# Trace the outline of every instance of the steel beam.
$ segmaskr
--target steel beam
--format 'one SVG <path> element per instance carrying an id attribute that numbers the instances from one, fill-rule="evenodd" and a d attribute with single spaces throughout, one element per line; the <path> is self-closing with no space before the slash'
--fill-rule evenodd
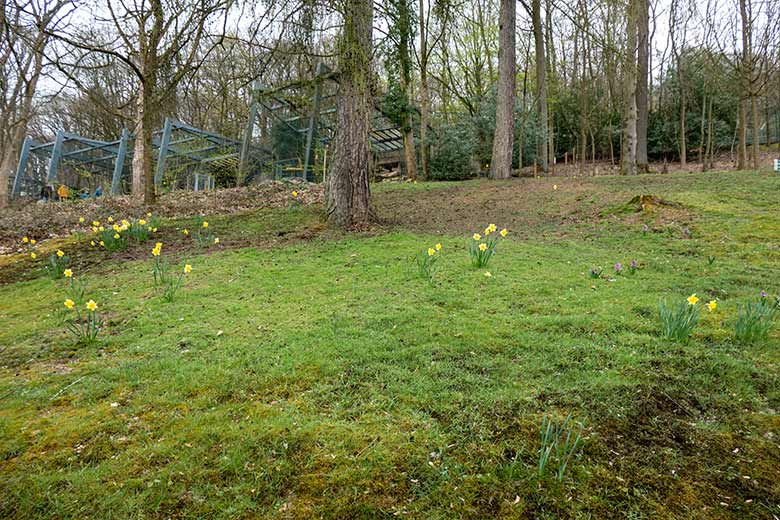
<path id="1" fill-rule="evenodd" d="M 47 174 L 47 183 L 51 183 L 56 179 L 58 166 L 65 136 L 63 131 L 61 130 L 57 132 L 57 133 L 51 153 Z"/>
<path id="2" fill-rule="evenodd" d="M 129 138 L 129 133 L 127 129 L 123 128 L 119 142 L 119 146 L 114 166 L 111 188 L 111 195 L 118 195 L 120 185 L 121 177 L 123 170 L 125 157 L 127 146 L 127 142 Z"/>
<path id="3" fill-rule="evenodd" d="M 11 195 L 13 197 L 18 196 L 21 188 L 21 180 L 26 170 L 27 164 L 32 143 L 32 138 L 28 136 L 24 141 L 21 149 L 19 161 L 17 167 L 13 185 Z"/>
<path id="4" fill-rule="evenodd" d="M 154 179 L 154 184 L 158 186 L 161 184 L 163 175 L 165 168 L 165 163 L 169 144 L 171 139 L 172 125 L 172 120 L 166 117 L 160 143 L 157 167 Z"/>

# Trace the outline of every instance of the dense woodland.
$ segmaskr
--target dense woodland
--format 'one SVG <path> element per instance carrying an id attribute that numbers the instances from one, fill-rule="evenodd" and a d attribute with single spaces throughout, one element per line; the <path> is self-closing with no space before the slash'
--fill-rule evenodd
<path id="1" fill-rule="evenodd" d="M 736 169 L 759 168 L 760 146 L 780 142 L 780 3 L 763 0 L 376 0 L 256 0 L 252 2 L 221 0 L 146 0 L 132 3 L 121 0 L 10 0 L 0 13 L 0 198 L 4 202 L 25 134 L 49 140 L 58 128 L 98 139 L 115 139 L 124 127 L 134 132 L 133 191 L 154 201 L 152 134 L 167 116 L 231 137 L 240 137 L 247 120 L 253 81 L 271 86 L 313 77 L 317 64 L 323 61 L 339 74 L 337 119 L 339 131 L 332 146 L 328 192 L 332 220 L 347 226 L 370 219 L 368 129 L 374 99 L 404 132 L 404 168 L 408 178 L 459 179 L 481 174 L 505 179 L 522 167 L 532 166 L 542 176 L 564 162 L 578 164 L 581 174 L 595 162 L 616 164 L 625 175 L 646 171 L 650 162 L 676 161 L 691 169 L 709 170 L 714 157 L 727 153 Z"/>

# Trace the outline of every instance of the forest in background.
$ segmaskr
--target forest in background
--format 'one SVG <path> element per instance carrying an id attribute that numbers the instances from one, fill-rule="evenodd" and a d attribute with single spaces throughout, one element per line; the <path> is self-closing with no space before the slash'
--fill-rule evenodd
<path id="1" fill-rule="evenodd" d="M 134 188 L 151 169 L 151 133 L 168 116 L 223 135 L 240 138 L 246 123 L 254 80 L 270 87 L 312 77 L 320 61 L 348 78 L 339 91 L 343 98 L 350 84 L 361 95 L 374 97 L 404 133 L 405 171 L 410 178 L 459 179 L 484 174 L 507 178 L 513 169 L 534 165 L 541 175 L 563 161 L 578 163 L 582 171 L 597 160 L 620 165 L 624 174 L 646 171 L 650 161 L 677 161 L 706 170 L 718 154 L 729 153 L 737 169 L 759 168 L 760 145 L 780 141 L 780 7 L 776 2 L 753 0 L 528 0 L 379 0 L 373 4 L 354 0 L 257 0 L 253 2 L 157 0 L 132 3 L 121 0 L 12 0 L 0 14 L 0 199 L 4 199 L 24 135 L 50 139 L 58 129 L 109 141 L 127 127 L 136 134 L 133 164 Z M 342 134 L 364 132 L 365 128 L 349 128 Z M 312 101 L 300 99 L 303 109 Z"/>

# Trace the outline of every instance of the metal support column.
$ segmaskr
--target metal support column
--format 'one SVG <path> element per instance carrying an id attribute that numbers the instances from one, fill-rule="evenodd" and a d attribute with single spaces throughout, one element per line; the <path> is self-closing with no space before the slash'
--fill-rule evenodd
<path id="1" fill-rule="evenodd" d="M 258 107 L 257 96 L 256 94 L 259 89 L 259 84 L 256 80 L 252 85 L 250 112 L 246 127 L 243 134 L 241 143 L 239 167 L 239 176 L 242 184 L 248 173 L 248 160 L 249 150 L 257 116 Z"/>
<path id="2" fill-rule="evenodd" d="M 56 179 L 58 166 L 64 141 L 64 134 L 61 130 L 57 132 L 56 138 L 51 153 L 47 174 L 47 183 L 51 183 Z"/>
<path id="3" fill-rule="evenodd" d="M 199 175 L 200 174 L 196 173 L 194 175 L 194 190 L 195 192 L 199 191 Z"/>
<path id="4" fill-rule="evenodd" d="M 165 167 L 167 153 L 171 138 L 172 128 L 172 122 L 170 118 L 166 118 L 164 124 L 163 132 L 161 138 L 156 172 L 154 179 L 154 183 L 157 187 L 161 184 Z"/>
<path id="5" fill-rule="evenodd" d="M 122 131 L 114 167 L 111 186 L 111 195 L 118 195 L 120 185 L 121 177 L 123 170 L 129 134 L 128 130 L 125 127 Z"/>
<path id="6" fill-rule="evenodd" d="M 312 148 L 317 125 L 318 125 L 320 104 L 322 92 L 322 79 L 321 77 L 324 73 L 324 65 L 321 61 L 316 68 L 316 78 L 314 99 L 307 133 L 305 153 L 303 173 L 303 178 L 308 180 L 308 173 L 309 167 L 312 162 Z"/>
<path id="7" fill-rule="evenodd" d="M 32 138 L 28 136 L 25 139 L 22 146 L 11 193 L 11 197 L 19 196 L 22 178 L 26 170 L 30 150 L 32 143 Z"/>

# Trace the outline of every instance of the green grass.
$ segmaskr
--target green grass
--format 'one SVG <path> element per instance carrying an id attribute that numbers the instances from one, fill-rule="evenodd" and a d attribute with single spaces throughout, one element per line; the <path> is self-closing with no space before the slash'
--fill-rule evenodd
<path id="1" fill-rule="evenodd" d="M 769 518 L 780 513 L 780 335 L 775 328 L 767 341 L 744 347 L 732 338 L 737 306 L 765 290 L 777 295 L 780 276 L 780 223 L 776 203 L 780 179 L 756 174 L 708 174 L 709 182 L 699 176 L 604 178 L 587 181 L 598 204 L 613 191 L 651 192 L 687 205 L 692 239 L 670 230 L 643 234 L 636 222 L 613 218 L 560 225 L 558 236 L 543 219 L 522 241 L 514 234 L 500 244 L 486 275 L 471 267 L 467 250 L 471 233 L 422 234 L 397 227 L 383 234 L 323 237 L 271 247 L 241 247 L 242 237 L 319 225 L 316 210 L 264 210 L 262 215 L 209 217 L 216 236 L 228 236 L 236 248 L 201 255 L 193 250 L 176 258 L 194 269 L 172 304 L 154 294 L 148 261 L 108 262 L 83 275 L 108 324 L 96 347 L 75 347 L 55 317 L 64 299 L 63 283 L 40 277 L 0 288 L 0 518 L 394 518 Z M 544 416 L 567 417 L 584 425 L 582 452 L 569 463 L 563 482 L 537 476 L 539 432 Z M 714 314 L 705 311 L 689 342 L 680 345 L 661 338 L 657 303 L 684 299 L 691 293 L 720 302 Z M 413 255 L 438 241 L 445 246 L 434 284 L 417 276 Z M 643 265 L 635 275 L 612 276 L 612 264 L 636 259 Z M 481 190 L 488 182 L 440 184 L 432 191 Z M 400 186 L 410 197 L 429 190 L 422 184 Z M 592 265 L 605 267 L 602 280 L 587 276 Z M 489 223 L 475 218 L 474 230 Z M 383 186 L 377 196 L 397 190 Z"/>

